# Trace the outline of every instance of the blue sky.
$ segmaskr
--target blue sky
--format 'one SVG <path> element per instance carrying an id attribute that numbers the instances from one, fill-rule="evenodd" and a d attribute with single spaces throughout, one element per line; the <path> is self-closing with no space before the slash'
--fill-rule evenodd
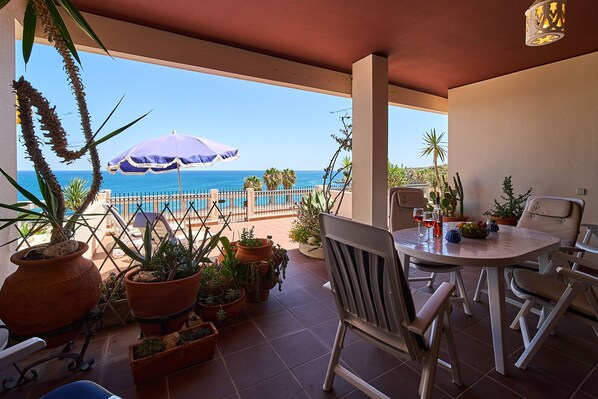
<path id="1" fill-rule="evenodd" d="M 226 163 L 217 163 L 209 167 L 215 170 L 262 170 L 271 167 L 301 170 L 319 170 L 325 167 L 337 146 L 330 136 L 341 128 L 338 110 L 351 110 L 351 99 L 183 70 L 80 52 L 83 65 L 82 71 L 93 128 L 98 127 L 123 95 L 124 101 L 102 132 L 106 133 L 131 121 L 148 111 L 152 111 L 146 118 L 100 147 L 100 155 L 103 165 L 126 149 L 140 141 L 169 133 L 174 129 L 180 133 L 197 135 L 239 148 L 241 156 L 238 160 Z M 60 59 L 52 48 L 37 44 L 25 71 L 19 41 L 17 47 L 17 76 L 23 75 L 55 105 L 65 128 L 69 132 L 71 145 L 79 147 L 83 141 L 78 122 L 78 115 L 74 99 L 67 86 Z M 431 165 L 431 158 L 421 158 L 422 134 L 433 127 L 439 132 L 447 131 L 447 116 L 391 106 L 389 110 L 389 159 L 392 163 L 413 166 Z M 91 168 L 86 158 L 71 165 L 61 164 L 46 151 L 46 158 L 56 170 L 82 170 Z M 18 170 L 32 170 L 30 162 L 25 160 L 22 146 L 18 146 Z"/>

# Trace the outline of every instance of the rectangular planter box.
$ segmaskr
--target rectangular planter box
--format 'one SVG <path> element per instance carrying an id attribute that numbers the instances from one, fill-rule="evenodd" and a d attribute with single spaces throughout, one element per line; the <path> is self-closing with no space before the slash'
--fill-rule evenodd
<path id="1" fill-rule="evenodd" d="M 130 345 L 129 350 L 130 365 L 135 384 L 140 384 L 151 381 L 209 359 L 213 357 L 218 337 L 218 332 L 212 323 L 204 323 L 179 331 L 180 334 L 198 328 L 210 328 L 214 333 L 211 335 L 189 343 L 156 354 L 150 357 L 134 360 L 134 348 L 138 345 Z"/>

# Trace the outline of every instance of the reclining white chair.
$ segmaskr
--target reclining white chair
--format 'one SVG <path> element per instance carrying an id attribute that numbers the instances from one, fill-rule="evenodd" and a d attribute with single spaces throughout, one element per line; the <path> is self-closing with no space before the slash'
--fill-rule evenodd
<path id="1" fill-rule="evenodd" d="M 437 364 L 451 371 L 453 382 L 460 386 L 461 380 L 449 316 L 450 306 L 449 300 L 455 288 L 453 284 L 443 282 L 433 295 L 418 292 L 412 296 L 402 271 L 391 234 L 386 230 L 326 214 L 320 213 L 321 235 L 327 269 L 340 320 L 323 387 L 325 391 L 331 390 L 336 374 L 341 377 L 369 396 L 377 398 L 388 398 L 384 394 L 338 363 L 347 329 L 381 349 L 404 360 L 419 361 L 423 366 L 419 392 L 422 398 L 429 398 L 432 394 Z M 445 334 L 450 364 L 438 359 L 439 347 L 442 330 Z"/>
<path id="2" fill-rule="evenodd" d="M 422 207 L 426 207 L 426 201 L 422 189 L 402 187 L 394 187 L 389 189 L 389 216 L 390 214 L 389 228 L 391 232 L 402 229 L 413 227 L 417 225 L 412 216 L 414 208 Z M 450 282 L 456 284 L 458 296 L 452 299 L 462 302 L 465 314 L 471 315 L 469 300 L 467 296 L 461 273 L 462 266 L 424 262 L 412 257 L 410 265 L 418 270 L 431 273 L 430 277 L 410 277 L 408 281 L 428 281 L 428 287 L 432 288 L 435 277 L 437 273 L 450 273 Z"/>
<path id="3" fill-rule="evenodd" d="M 591 326 L 598 338 L 598 277 L 579 270 L 573 270 L 568 267 L 556 267 L 557 275 L 564 277 L 566 282 L 557 280 L 554 276 L 542 275 L 534 271 L 523 269 L 515 269 L 511 285 L 512 291 L 520 298 L 527 301 L 517 316 L 521 329 L 524 342 L 525 350 L 516 363 L 517 367 L 525 369 L 556 326 L 561 316 L 566 316 Z M 545 319 L 531 341 L 525 318 L 531 309 L 528 303 L 541 305 L 546 313 Z M 562 253 L 554 253 L 551 262 L 556 265 L 561 262 L 577 265 L 581 267 L 588 267 L 588 271 L 593 270 L 594 274 L 598 273 L 598 265 L 587 260 Z"/>
<path id="4" fill-rule="evenodd" d="M 530 196 L 527 201 L 522 215 L 517 226 L 547 233 L 561 238 L 561 251 L 567 251 L 574 252 L 578 251 L 575 246 L 579 232 L 585 204 L 583 200 L 575 198 L 570 198 L 546 196 Z M 474 296 L 474 301 L 479 301 L 484 287 L 486 283 L 486 270 L 482 268 Z M 516 268 L 523 268 L 538 271 L 539 269 L 538 263 L 533 261 L 529 261 L 519 265 L 514 265 L 506 269 L 509 272 Z"/>

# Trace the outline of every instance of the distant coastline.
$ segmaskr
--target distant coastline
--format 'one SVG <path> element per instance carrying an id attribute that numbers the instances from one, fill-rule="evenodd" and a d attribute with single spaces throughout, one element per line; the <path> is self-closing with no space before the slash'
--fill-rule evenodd
<path id="1" fill-rule="evenodd" d="M 177 173 L 135 175 L 123 175 L 119 173 L 112 175 L 106 171 L 102 171 L 103 180 L 102 189 L 111 189 L 113 194 L 156 193 L 178 192 Z M 181 171 L 182 186 L 185 192 L 205 191 L 211 189 L 227 190 L 242 189 L 244 178 L 248 176 L 254 175 L 262 179 L 265 170 L 217 170 L 187 169 Z M 322 184 L 323 170 L 296 170 L 297 179 L 295 187 L 308 187 Z M 17 179 L 19 183 L 39 198 L 39 192 L 34 171 L 30 170 L 17 171 Z M 91 171 L 84 170 L 72 171 L 55 171 L 56 176 L 63 187 L 72 179 L 76 177 L 81 177 L 91 181 Z M 24 200 L 23 196 L 19 195 L 19 200 Z"/>

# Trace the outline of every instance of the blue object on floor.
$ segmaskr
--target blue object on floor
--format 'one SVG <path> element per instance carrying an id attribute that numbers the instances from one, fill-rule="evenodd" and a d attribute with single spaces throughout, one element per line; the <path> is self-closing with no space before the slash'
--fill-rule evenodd
<path id="1" fill-rule="evenodd" d="M 99 385 L 91 381 L 85 380 L 79 380 L 59 387 L 42 397 L 41 399 L 120 399 L 119 397 L 114 395 Z"/>

